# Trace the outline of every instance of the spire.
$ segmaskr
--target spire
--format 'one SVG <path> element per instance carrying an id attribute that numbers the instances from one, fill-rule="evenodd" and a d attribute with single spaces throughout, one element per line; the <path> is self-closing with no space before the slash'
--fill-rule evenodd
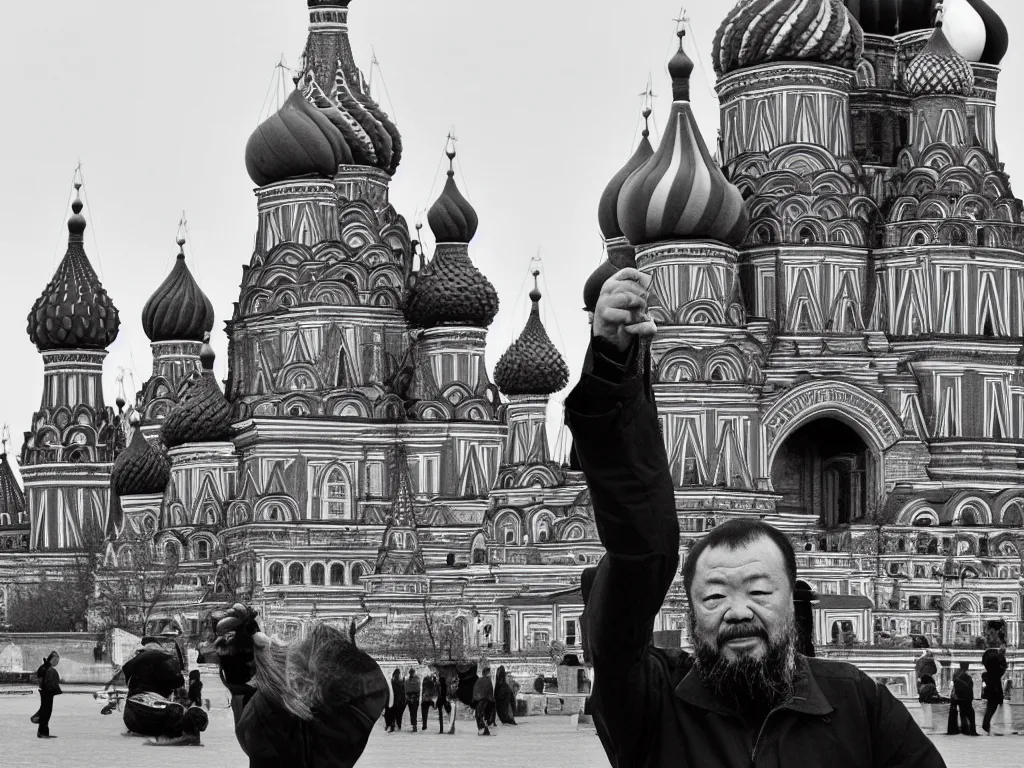
<path id="1" fill-rule="evenodd" d="M 0 449 L 0 527 L 6 524 L 13 525 L 21 525 L 26 509 L 24 493 L 18 483 L 8 459 L 7 445 L 10 440 L 9 428 L 5 424 L 0 436 L 2 442 L 2 449 Z"/>
<path id="2" fill-rule="evenodd" d="M 686 35 L 685 27 L 681 22 L 676 34 L 679 40 L 679 46 L 677 52 L 668 63 L 668 70 L 672 80 L 674 101 L 690 101 L 690 96 L 689 80 L 694 68 L 694 63 L 686 53 L 683 46 L 683 42 Z"/>
<path id="3" fill-rule="evenodd" d="M 418 536 L 418 523 L 405 444 L 397 440 L 391 451 L 392 502 L 386 520 L 384 534 L 378 550 L 375 573 L 406 574 L 417 574 L 426 572 Z"/>

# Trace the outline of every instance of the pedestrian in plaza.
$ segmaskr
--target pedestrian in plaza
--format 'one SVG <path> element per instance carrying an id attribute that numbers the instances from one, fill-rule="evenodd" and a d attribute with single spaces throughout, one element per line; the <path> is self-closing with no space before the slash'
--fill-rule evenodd
<path id="1" fill-rule="evenodd" d="M 1008 667 L 1004 648 L 989 648 L 983 654 L 982 661 L 985 671 L 982 675 L 982 688 L 981 697 L 986 703 L 983 717 L 982 728 L 986 735 L 992 735 L 992 724 L 993 718 L 997 711 L 1004 707 L 1004 691 L 1002 678 Z M 1001 732 L 995 735 L 1003 735 Z"/>
<path id="2" fill-rule="evenodd" d="M 954 735 L 959 734 L 977 736 L 975 711 L 973 707 L 974 693 L 974 683 L 969 671 L 969 662 L 960 662 L 959 670 L 952 678 L 952 688 L 951 703 L 947 725 L 947 735 Z"/>
<path id="3" fill-rule="evenodd" d="M 415 668 L 411 668 L 405 682 L 405 699 L 408 710 L 413 732 L 417 732 L 417 721 L 421 687 L 421 680 L 417 674 Z"/>
<path id="4" fill-rule="evenodd" d="M 495 680 L 495 705 L 497 717 L 503 724 L 516 725 L 515 716 L 515 702 L 513 690 L 507 679 L 507 673 L 504 666 L 499 666 Z"/>
<path id="5" fill-rule="evenodd" d="M 202 692 L 203 688 L 203 683 L 201 679 L 201 674 L 198 668 L 190 671 L 189 675 L 188 696 L 188 700 L 191 705 L 201 707 L 203 706 Z"/>
<path id="6" fill-rule="evenodd" d="M 403 714 L 406 706 L 405 685 L 400 669 L 395 669 L 392 676 L 391 685 L 391 694 L 389 698 L 388 712 L 390 716 L 386 723 L 391 732 L 401 731 L 402 726 Z"/>
<path id="7" fill-rule="evenodd" d="M 437 697 L 437 682 L 436 677 L 432 674 L 427 674 L 424 678 L 422 684 L 421 705 L 421 727 L 425 733 L 427 729 L 427 721 L 429 710 L 436 705 Z"/>
<path id="8" fill-rule="evenodd" d="M 478 735 L 485 736 L 491 735 L 487 721 L 494 702 L 494 688 L 489 667 L 483 667 L 482 676 L 475 682 L 473 693 L 473 705 L 475 710 Z"/>
<path id="9" fill-rule="evenodd" d="M 453 699 L 455 699 L 458 686 L 458 680 L 450 681 L 445 674 L 439 672 L 438 679 L 438 695 L 437 706 L 439 721 L 439 729 L 440 734 L 444 734 L 444 714 L 448 713 L 451 721 L 450 726 L 449 735 L 454 734 L 455 730 L 455 717 L 453 711 Z M 457 706 L 457 699 L 454 704 Z"/>
<path id="10" fill-rule="evenodd" d="M 60 656 L 56 651 L 52 651 L 48 656 L 42 668 L 43 672 L 39 684 L 41 704 L 38 716 L 38 724 L 37 737 L 48 739 L 57 737 L 51 735 L 49 731 L 49 724 L 53 710 L 54 698 L 62 693 L 59 683 L 60 678 L 56 668 L 59 664 Z"/>
<path id="11" fill-rule="evenodd" d="M 49 658 L 43 658 L 42 663 L 37 669 L 36 673 L 37 683 L 37 687 L 40 692 L 40 697 L 42 694 L 42 681 L 46 671 L 49 668 L 50 664 Z M 30 718 L 30 721 L 34 724 L 39 724 L 40 710 L 38 707 L 36 711 Z"/>
<path id="12" fill-rule="evenodd" d="M 927 733 L 934 733 L 934 705 L 946 701 L 939 692 L 934 679 L 930 674 L 925 674 L 918 680 L 918 688 L 919 700 L 922 710 L 923 730 Z"/>
<path id="13" fill-rule="evenodd" d="M 796 650 L 795 613 L 796 556 L 790 538 L 763 520 L 743 518 L 717 525 L 691 548 L 681 569 L 695 654 L 656 648 L 652 641 L 654 622 L 679 571 L 680 530 L 675 491 L 654 394 L 650 340 L 657 331 L 646 310 L 651 276 L 627 267 L 604 282 L 597 304 L 583 375 L 565 403 L 566 418 L 588 486 L 597 527 L 606 554 L 585 582 L 582 628 L 586 656 L 595 669 L 591 708 L 599 736 L 612 766 L 739 768 L 776 766 L 817 768 L 945 768 L 942 757 L 899 699 L 851 664 L 802 655 Z"/>

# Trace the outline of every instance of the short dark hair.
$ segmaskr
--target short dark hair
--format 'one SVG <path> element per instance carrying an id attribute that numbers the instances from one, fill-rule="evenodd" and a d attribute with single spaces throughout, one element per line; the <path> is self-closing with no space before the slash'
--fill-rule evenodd
<path id="1" fill-rule="evenodd" d="M 733 551 L 765 537 L 773 542 L 781 551 L 791 589 L 795 589 L 797 575 L 795 551 L 792 544 L 786 536 L 776 528 L 760 520 L 746 519 L 734 519 L 717 526 L 702 538 L 688 553 L 682 569 L 685 593 L 690 598 L 697 562 L 701 554 L 707 549 L 715 547 L 724 547 Z"/>

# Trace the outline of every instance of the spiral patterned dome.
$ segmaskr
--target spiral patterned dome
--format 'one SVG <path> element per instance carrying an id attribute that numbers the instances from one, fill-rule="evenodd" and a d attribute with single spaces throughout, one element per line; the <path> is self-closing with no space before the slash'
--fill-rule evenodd
<path id="1" fill-rule="evenodd" d="M 738 189 L 728 182 L 702 139 L 689 102 L 689 77 L 694 65 L 682 48 L 683 34 L 680 34 L 680 49 L 668 66 L 673 78 L 674 103 L 661 143 L 653 155 L 626 180 L 619 195 L 617 207 L 618 221 L 627 240 L 635 247 L 661 241 L 710 239 L 733 245 L 739 244 L 745 235 L 749 222 L 742 196 Z"/>
<path id="2" fill-rule="evenodd" d="M 57 350 L 103 350 L 117 338 L 120 321 L 118 311 L 103 287 L 85 253 L 83 235 L 87 222 L 81 214 L 83 204 L 77 195 L 72 207 L 73 214 L 68 221 L 69 238 L 66 254 L 40 297 L 36 300 L 28 317 L 28 336 L 40 351 Z M 82 185 L 75 183 L 75 190 L 79 190 Z"/>
<path id="3" fill-rule="evenodd" d="M 438 244 L 433 260 L 419 272 L 414 288 L 407 295 L 403 308 L 406 320 L 412 327 L 427 328 L 448 325 L 488 327 L 498 312 L 499 300 L 493 285 L 472 263 L 465 245 L 457 243 Z"/>
<path id="4" fill-rule="evenodd" d="M 1000 64 L 1009 47 L 1009 34 L 1004 22 L 985 0 L 944 0 L 943 7 L 947 39 L 953 48 L 969 61 L 993 65 Z M 852 16 L 859 22 L 865 33 L 887 36 L 930 29 L 935 23 L 935 0 L 844 0 Z"/>
<path id="5" fill-rule="evenodd" d="M 610 240 L 624 236 L 618 221 L 617 205 L 620 192 L 626 180 L 653 155 L 654 151 L 649 140 L 649 130 L 645 124 L 641 141 L 636 150 L 624 167 L 618 171 L 606 187 L 600 199 L 598 210 L 599 227 L 605 239 Z M 644 115 L 645 123 L 651 114 L 650 109 L 644 109 Z"/>
<path id="6" fill-rule="evenodd" d="M 214 312 L 211 302 L 195 281 L 186 263 L 183 248 L 185 240 L 179 238 L 178 243 L 180 249 L 175 265 L 169 275 L 145 304 L 142 315 L 143 329 L 150 341 L 203 341 L 214 327 Z"/>
<path id="7" fill-rule="evenodd" d="M 583 292 L 584 310 L 590 312 L 596 312 L 596 305 L 601 293 L 602 288 L 606 281 L 616 274 L 619 270 L 609 259 L 605 259 L 601 263 L 591 274 L 585 282 Z"/>
<path id="8" fill-rule="evenodd" d="M 300 90 L 295 89 L 281 109 L 258 126 L 248 141 L 245 152 L 246 169 L 255 184 L 263 186 L 291 179 L 309 176 L 333 178 L 340 164 L 351 160 L 351 154 L 346 155 L 342 134 L 330 120 L 308 101 Z"/>
<path id="9" fill-rule="evenodd" d="M 532 305 L 530 316 L 521 334 L 499 359 L 495 368 L 494 379 L 500 391 L 506 395 L 550 395 L 563 389 L 569 381 L 569 369 L 562 357 L 551 341 L 541 320 L 539 310 L 541 294 L 537 286 L 539 271 L 534 271 L 535 285 L 530 294 Z"/>
<path id="10" fill-rule="evenodd" d="M 148 442 L 139 428 L 139 421 L 135 420 L 135 434 L 127 448 L 121 452 L 114 464 L 111 477 L 113 490 L 118 496 L 159 494 L 164 491 L 170 479 L 171 464 L 166 455 Z"/>
<path id="11" fill-rule="evenodd" d="M 440 196 L 428 211 L 427 220 L 437 243 L 469 243 L 475 235 L 479 224 L 479 219 L 475 210 L 460 192 L 454 180 L 454 170 L 450 167 L 446 183 Z M 450 163 L 454 161 L 455 152 L 448 152 Z"/>
<path id="12" fill-rule="evenodd" d="M 209 344 L 204 344 L 200 354 L 203 369 L 202 374 L 191 382 L 182 397 L 163 421 L 161 430 L 163 442 L 170 448 L 190 443 L 221 442 L 228 440 L 231 426 L 231 408 L 215 379 L 213 371 L 214 353 Z"/>
<path id="13" fill-rule="evenodd" d="M 716 33 L 712 55 L 714 69 L 719 76 L 741 69 L 774 61 L 807 61 L 834 65 L 853 69 L 863 53 L 863 30 L 840 0 L 741 0 L 728 14 Z"/>
<path id="14" fill-rule="evenodd" d="M 940 23 L 935 29 L 925 48 L 906 68 L 903 75 L 903 84 L 906 91 L 916 97 L 949 95 L 970 96 L 974 86 L 974 74 L 970 63 L 950 46 Z"/>

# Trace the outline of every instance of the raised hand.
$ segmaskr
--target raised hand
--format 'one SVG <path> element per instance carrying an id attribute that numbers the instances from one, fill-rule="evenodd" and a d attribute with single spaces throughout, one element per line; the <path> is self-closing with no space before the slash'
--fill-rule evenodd
<path id="1" fill-rule="evenodd" d="M 656 326 L 649 316 L 647 304 L 651 277 L 633 268 L 626 268 L 619 271 L 605 282 L 596 306 L 592 331 L 594 336 L 604 339 L 621 351 L 626 350 L 636 337 L 650 337 L 656 333 Z"/>

